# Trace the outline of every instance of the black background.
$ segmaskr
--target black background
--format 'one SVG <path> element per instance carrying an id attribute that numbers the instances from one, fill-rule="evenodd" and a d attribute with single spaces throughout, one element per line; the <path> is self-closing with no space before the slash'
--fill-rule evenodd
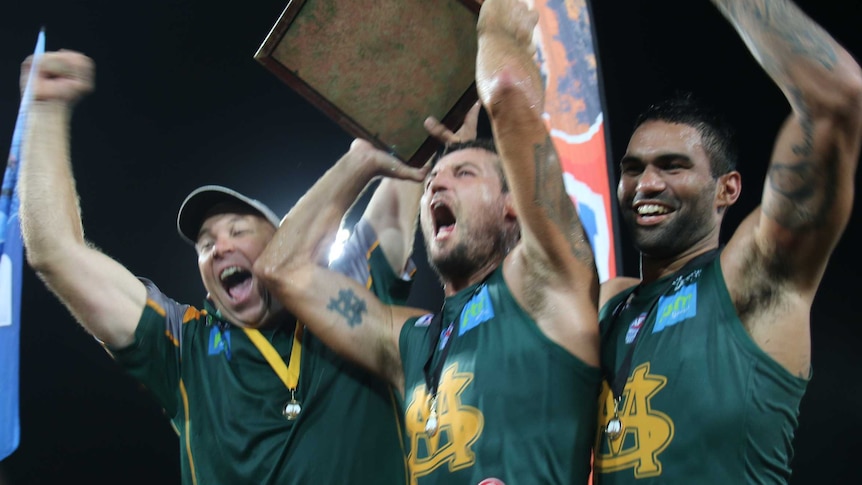
<path id="1" fill-rule="evenodd" d="M 352 138 L 255 61 L 252 56 L 287 3 L 282 0 L 225 3 L 196 0 L 125 2 L 98 0 L 6 1 L 0 14 L 0 152 L 8 152 L 19 101 L 17 80 L 21 60 L 32 51 L 39 27 L 46 26 L 48 49 L 70 48 L 90 55 L 97 63 L 97 91 L 78 106 L 72 125 L 73 164 L 88 238 L 135 273 L 152 278 L 176 300 L 197 304 L 204 294 L 193 251 L 175 235 L 176 210 L 187 193 L 205 183 L 221 183 L 255 196 L 283 214 L 347 148 Z M 66 483 L 110 484 L 178 483 L 178 440 L 158 407 L 73 320 L 30 270 L 25 268 L 21 344 L 21 446 L 0 465 L 0 484 L 18 485 Z M 624 1 L 594 0 L 592 8 L 601 66 L 612 160 L 623 154 L 633 117 L 651 101 L 675 88 L 690 89 L 723 108 L 740 133 L 744 194 L 724 224 L 731 229 L 758 204 L 764 173 L 776 131 L 789 109 L 780 91 L 773 86 L 717 11 L 705 0 Z M 834 254 L 812 311 L 814 377 L 803 400 L 794 461 L 794 484 L 862 483 L 862 472 L 855 461 L 862 442 L 859 326 L 861 322 L 855 277 L 862 269 L 856 250 L 862 243 L 862 213 L 858 199 L 852 220 Z M 805 0 L 799 4 L 854 54 L 862 57 L 862 4 L 857 0 Z M 434 307 L 442 294 L 425 264 L 421 246 L 415 254 L 421 270 L 412 296 L 416 303 Z M 637 274 L 635 254 L 624 244 L 624 273 Z"/>

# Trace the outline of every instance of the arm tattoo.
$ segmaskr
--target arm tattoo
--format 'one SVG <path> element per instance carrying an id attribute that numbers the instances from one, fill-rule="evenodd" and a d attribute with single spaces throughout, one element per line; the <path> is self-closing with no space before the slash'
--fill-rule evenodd
<path id="1" fill-rule="evenodd" d="M 792 163 L 772 161 L 767 174 L 769 186 L 775 193 L 771 201 L 763 206 L 764 213 L 782 226 L 793 231 L 820 226 L 825 222 L 836 201 L 836 194 L 834 188 L 838 179 L 839 156 L 836 148 L 824 158 L 826 163 L 816 163 L 806 159 Z"/>
<path id="2" fill-rule="evenodd" d="M 793 65 L 801 64 L 832 71 L 838 61 L 836 46 L 829 35 L 789 0 L 712 0 L 734 26 L 752 53 L 771 77 L 789 94 L 788 100 L 793 107 L 801 136 L 790 149 L 796 159 L 789 162 L 773 160 L 768 170 L 768 186 L 773 192 L 762 208 L 764 214 L 791 231 L 821 226 L 837 199 L 833 189 L 838 178 L 839 155 L 835 147 L 821 159 L 815 154 L 813 121 L 806 98 L 808 94 L 797 86 L 794 80 Z"/>
<path id="3" fill-rule="evenodd" d="M 350 288 L 339 290 L 338 298 L 332 298 L 328 304 L 327 309 L 335 312 L 344 317 L 348 326 L 353 327 L 362 324 L 363 314 L 367 313 L 367 309 L 366 302 L 358 297 Z"/>
<path id="4" fill-rule="evenodd" d="M 824 222 L 836 199 L 834 189 L 838 176 L 838 152 L 829 153 L 822 161 L 814 158 L 814 126 L 809 110 L 800 91 L 794 88 L 790 93 L 797 108 L 797 119 L 802 138 L 792 146 L 792 153 L 800 158 L 790 163 L 775 161 L 771 163 L 767 173 L 770 188 L 775 192 L 776 197 L 763 207 L 764 213 L 784 227 L 793 230 L 797 230 L 807 227 L 818 227 Z"/>
<path id="5" fill-rule="evenodd" d="M 591 247 L 582 226 L 577 212 L 564 186 L 556 175 L 560 173 L 561 167 L 560 162 L 550 137 L 546 137 L 544 144 L 534 144 L 535 182 L 534 196 L 536 204 L 544 209 L 550 219 L 567 238 L 570 244 L 570 249 L 575 258 L 587 266 L 592 267 L 594 263 Z"/>
<path id="6" fill-rule="evenodd" d="M 828 35 L 819 26 L 814 23 L 797 7 L 787 0 L 761 0 L 738 2 L 727 0 L 713 0 L 731 22 L 741 31 L 748 32 L 750 26 L 755 28 L 755 35 L 743 34 L 744 39 L 756 57 L 760 59 L 766 69 L 772 74 L 778 74 L 770 68 L 777 68 L 779 63 L 769 62 L 763 58 L 776 49 L 764 48 L 763 41 L 772 37 L 779 39 L 790 54 L 803 57 L 820 64 L 824 69 L 832 70 L 838 61 L 836 51 Z M 783 64 L 788 65 L 791 60 L 787 59 Z"/>
<path id="7" fill-rule="evenodd" d="M 792 147 L 793 153 L 800 157 L 810 157 L 813 153 L 814 128 L 812 119 L 809 108 L 805 102 L 803 93 L 794 87 L 791 91 L 791 95 L 794 101 L 793 102 L 797 109 L 797 118 L 799 121 L 803 138 L 801 144 L 797 144 Z"/>

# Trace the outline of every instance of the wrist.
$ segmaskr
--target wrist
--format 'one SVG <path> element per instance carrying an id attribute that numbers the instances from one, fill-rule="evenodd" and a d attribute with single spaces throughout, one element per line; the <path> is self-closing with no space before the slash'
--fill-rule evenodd
<path id="1" fill-rule="evenodd" d="M 47 116 L 54 116 L 68 118 L 73 109 L 73 103 L 63 100 L 58 100 L 54 99 L 48 100 L 33 99 L 29 105 L 29 112 Z"/>

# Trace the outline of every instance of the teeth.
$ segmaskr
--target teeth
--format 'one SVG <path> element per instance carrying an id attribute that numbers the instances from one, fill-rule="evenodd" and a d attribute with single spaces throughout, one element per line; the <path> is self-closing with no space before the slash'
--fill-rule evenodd
<path id="1" fill-rule="evenodd" d="M 229 267 L 223 270 L 221 274 L 220 275 L 220 279 L 223 281 L 227 278 L 236 273 L 242 270 L 238 267 L 236 266 L 232 266 L 234 267 Z"/>
<path id="2" fill-rule="evenodd" d="M 636 208 L 638 215 L 656 215 L 665 214 L 669 212 L 666 208 L 660 205 L 654 204 L 646 204 Z"/>

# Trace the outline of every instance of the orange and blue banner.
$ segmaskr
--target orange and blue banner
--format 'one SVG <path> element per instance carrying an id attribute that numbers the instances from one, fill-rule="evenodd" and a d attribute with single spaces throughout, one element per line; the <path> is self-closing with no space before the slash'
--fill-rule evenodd
<path id="1" fill-rule="evenodd" d="M 538 59 L 546 86 L 545 117 L 551 136 L 561 160 L 566 188 L 578 210 L 581 221 L 590 239 L 601 283 L 618 275 L 620 267 L 614 193 L 611 189 L 612 168 L 609 163 L 605 131 L 605 113 L 598 59 L 595 47 L 595 38 L 588 0 L 531 0 L 532 6 L 539 14 L 539 23 L 536 36 Z"/>
<path id="2" fill-rule="evenodd" d="M 21 147 L 26 121 L 26 115 L 31 96 L 30 88 L 38 57 L 44 52 L 45 38 L 44 31 L 40 31 L 38 36 L 29 78 L 23 94 L 13 134 L 10 152 L 0 191 L 0 460 L 4 459 L 17 449 L 20 439 L 19 402 L 19 370 L 20 318 L 23 254 L 23 250 L 18 213 L 19 202 L 17 188 L 18 173 L 22 162 Z"/>

